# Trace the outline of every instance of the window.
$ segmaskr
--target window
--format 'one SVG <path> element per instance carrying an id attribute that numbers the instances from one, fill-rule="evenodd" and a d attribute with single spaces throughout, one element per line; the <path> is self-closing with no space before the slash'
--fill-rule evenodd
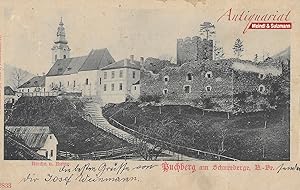
<path id="1" fill-rule="evenodd" d="M 100 77 L 99 83 L 101 86 L 101 79 Z"/>
<path id="2" fill-rule="evenodd" d="M 48 151 L 45 152 L 45 157 L 48 158 Z"/>
<path id="3" fill-rule="evenodd" d="M 163 94 L 166 95 L 168 93 L 168 89 L 163 89 Z"/>
<path id="4" fill-rule="evenodd" d="M 50 152 L 50 157 L 53 157 L 54 153 L 54 151 L 52 149 Z"/>
<path id="5" fill-rule="evenodd" d="M 66 59 L 66 55 L 63 55 L 63 58 Z"/>
<path id="6" fill-rule="evenodd" d="M 70 85 L 69 80 L 67 84 L 69 86 Z"/>
<path id="7" fill-rule="evenodd" d="M 62 85 L 62 83 L 60 81 L 59 84 L 60 88 Z"/>
<path id="8" fill-rule="evenodd" d="M 123 70 L 120 70 L 119 73 L 119 78 L 123 78 Z"/>
<path id="9" fill-rule="evenodd" d="M 104 85 L 104 91 L 108 90 L 107 89 L 107 85 L 105 83 Z"/>
<path id="10" fill-rule="evenodd" d="M 107 72 L 104 72 L 104 79 L 107 79 Z"/>
<path id="11" fill-rule="evenodd" d="M 258 90 L 260 93 L 264 93 L 265 91 L 265 86 L 263 85 L 259 85 Z"/>
<path id="12" fill-rule="evenodd" d="M 212 87 L 210 86 L 206 86 L 205 88 L 207 92 L 210 92 L 212 89 Z"/>
<path id="13" fill-rule="evenodd" d="M 114 91 L 114 84 L 111 84 L 111 91 Z"/>
<path id="14" fill-rule="evenodd" d="M 57 59 L 57 55 L 55 55 L 55 62 Z"/>
<path id="15" fill-rule="evenodd" d="M 265 74 L 259 74 L 258 78 L 260 79 L 264 79 L 265 78 Z"/>
<path id="16" fill-rule="evenodd" d="M 119 87 L 120 92 L 123 88 L 122 83 L 120 83 L 119 86 Z"/>
<path id="17" fill-rule="evenodd" d="M 191 86 L 189 85 L 185 85 L 184 88 L 184 92 L 187 93 L 191 93 Z"/>
<path id="18" fill-rule="evenodd" d="M 210 71 L 206 73 L 205 76 L 207 78 L 212 78 L 212 72 Z"/>
<path id="19" fill-rule="evenodd" d="M 50 134 L 49 139 L 52 139 L 52 135 L 51 136 Z"/>
<path id="20" fill-rule="evenodd" d="M 51 85 L 52 89 L 54 87 L 54 83 L 52 81 Z"/>
<path id="21" fill-rule="evenodd" d="M 111 77 L 112 79 L 115 78 L 115 72 L 113 70 L 111 73 Z"/>
<path id="22" fill-rule="evenodd" d="M 132 73 L 133 78 L 135 78 L 135 74 L 136 74 L 134 70 Z"/>
<path id="23" fill-rule="evenodd" d="M 87 77 L 85 84 L 88 85 L 89 83 L 88 79 Z"/>
<path id="24" fill-rule="evenodd" d="M 138 89 L 136 88 L 138 87 L 134 86 L 134 90 Z"/>
<path id="25" fill-rule="evenodd" d="M 188 73 L 187 76 L 187 81 L 192 81 L 193 78 L 192 73 Z"/>
<path id="26" fill-rule="evenodd" d="M 73 83 L 73 87 L 77 86 L 76 85 L 76 81 L 74 79 Z"/>
<path id="27" fill-rule="evenodd" d="M 164 76 L 164 81 L 166 84 L 169 80 L 169 76 Z"/>
<path id="28" fill-rule="evenodd" d="M 29 93 L 29 88 L 28 91 Z"/>

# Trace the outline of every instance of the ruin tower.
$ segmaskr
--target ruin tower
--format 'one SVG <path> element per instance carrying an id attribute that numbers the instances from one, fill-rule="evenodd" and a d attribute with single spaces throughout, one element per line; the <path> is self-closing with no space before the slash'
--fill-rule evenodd
<path id="1" fill-rule="evenodd" d="M 52 61 L 53 65 L 58 59 L 65 59 L 70 57 L 70 50 L 71 50 L 68 45 L 68 41 L 66 40 L 66 36 L 65 31 L 64 24 L 61 17 L 61 19 L 57 30 L 56 39 L 52 48 L 51 47 L 52 53 Z"/>
<path id="2" fill-rule="evenodd" d="M 177 65 L 181 65 L 187 62 L 195 61 L 208 60 L 212 60 L 213 58 L 213 40 L 202 39 L 198 36 L 195 36 L 191 38 L 189 37 L 184 38 L 186 39 L 177 39 Z"/>

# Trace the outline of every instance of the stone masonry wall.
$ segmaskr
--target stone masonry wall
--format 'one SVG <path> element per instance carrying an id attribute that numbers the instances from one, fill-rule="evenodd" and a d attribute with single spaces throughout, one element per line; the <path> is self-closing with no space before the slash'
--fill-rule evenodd
<path id="1" fill-rule="evenodd" d="M 202 39 L 198 36 L 195 36 L 191 38 L 190 37 L 186 37 L 183 41 L 183 39 L 178 39 L 177 42 L 177 64 L 180 65 L 187 62 L 195 61 L 200 60 L 198 61 L 205 60 L 212 60 L 213 58 L 213 41 L 211 40 Z"/>

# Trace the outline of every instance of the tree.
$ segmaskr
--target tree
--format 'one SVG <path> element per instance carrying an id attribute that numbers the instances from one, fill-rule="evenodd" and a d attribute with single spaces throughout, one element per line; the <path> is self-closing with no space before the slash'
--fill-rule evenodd
<path id="1" fill-rule="evenodd" d="M 210 36 L 213 36 L 211 35 L 215 34 L 215 27 L 212 23 L 208 22 L 203 22 L 205 23 L 200 24 L 200 34 L 202 35 L 206 35 L 206 39 L 208 40 Z"/>
<path id="2" fill-rule="evenodd" d="M 24 83 L 28 76 L 28 73 L 27 72 L 17 68 L 17 70 L 16 68 L 12 74 L 12 77 L 11 78 L 13 87 L 16 88 L 20 87 L 22 83 L 23 84 Z"/>
<path id="3" fill-rule="evenodd" d="M 253 62 L 254 61 L 256 64 L 258 61 L 258 54 L 255 54 Z"/>
<path id="4" fill-rule="evenodd" d="M 223 59 L 224 58 L 224 54 L 223 47 L 222 47 L 218 45 L 217 46 L 217 42 L 214 47 L 214 59 L 216 60 Z"/>
<path id="5" fill-rule="evenodd" d="M 242 40 L 238 38 L 237 40 L 236 38 L 236 40 L 233 47 L 234 54 L 235 54 L 237 58 L 240 58 L 242 55 L 243 50 L 244 52 L 243 42 Z"/>

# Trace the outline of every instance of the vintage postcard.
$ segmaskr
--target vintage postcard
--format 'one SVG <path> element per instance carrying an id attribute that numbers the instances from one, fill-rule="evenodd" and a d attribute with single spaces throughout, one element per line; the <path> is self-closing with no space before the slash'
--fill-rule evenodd
<path id="1" fill-rule="evenodd" d="M 299 21 L 300 4 L 297 0 L 285 1 L 274 0 L 258 1 L 177 0 L 109 1 L 99 0 L 11 1 L 5 0 L 0 2 L 1 22 L 0 38 L 1 48 L 1 88 L 0 189 L 177 189 L 299 189 L 300 162 L 299 129 L 300 104 L 299 87 Z"/>

